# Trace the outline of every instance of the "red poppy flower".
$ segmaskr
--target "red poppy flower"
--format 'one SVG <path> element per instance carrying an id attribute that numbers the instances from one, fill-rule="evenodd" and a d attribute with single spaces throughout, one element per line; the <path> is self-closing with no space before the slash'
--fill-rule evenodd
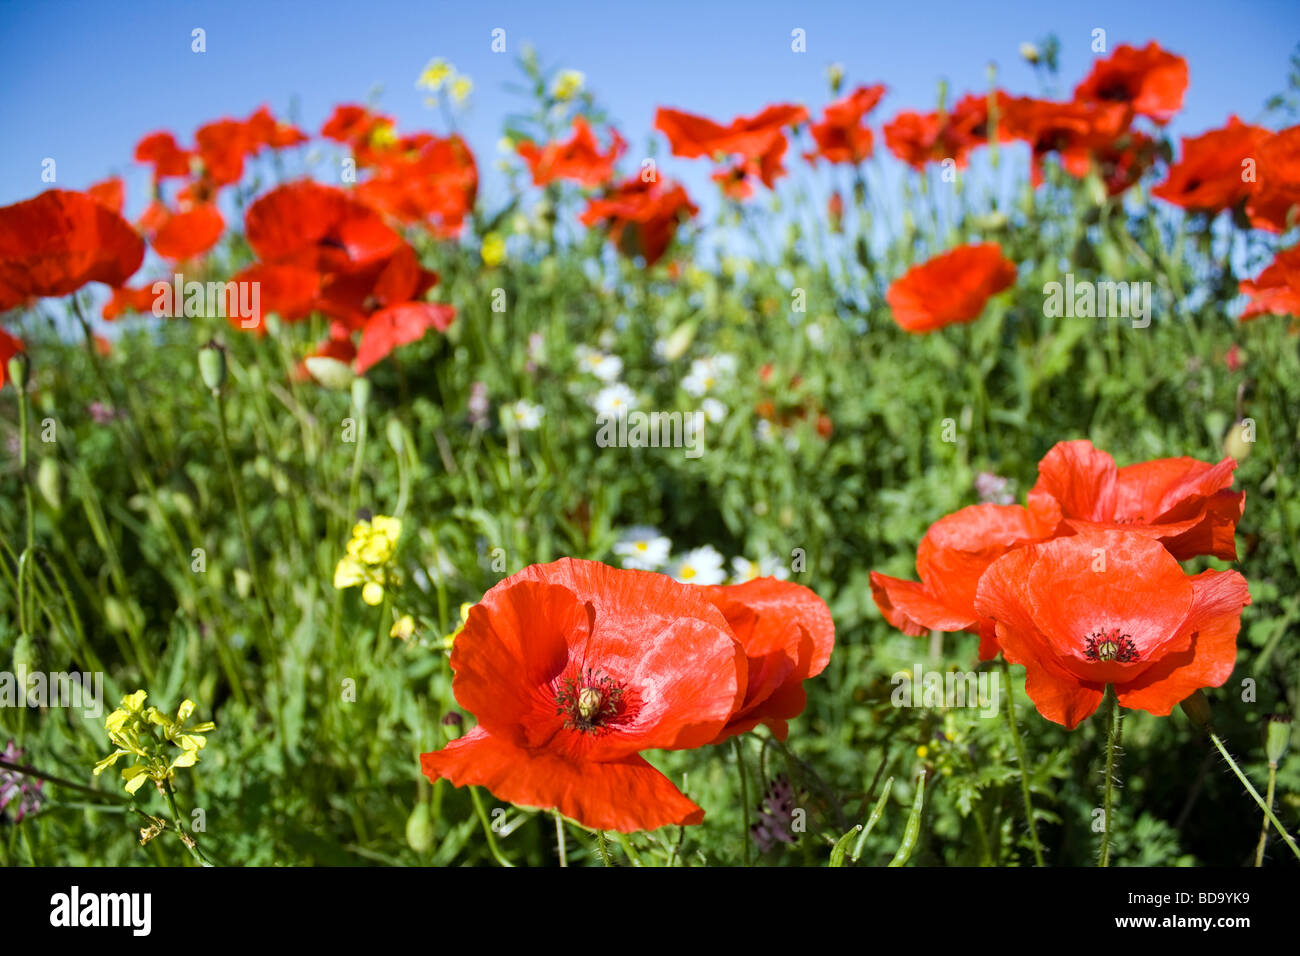
<path id="1" fill-rule="evenodd" d="M 910 636 L 922 636 L 932 631 L 969 631 L 980 634 L 980 660 L 992 659 L 998 652 L 992 621 L 975 611 L 976 589 L 981 576 L 991 563 L 1016 547 L 1048 537 L 1053 530 L 1023 506 L 985 503 L 964 508 L 931 525 L 918 547 L 916 563 L 919 583 L 898 579 L 873 571 L 869 576 L 874 600 L 887 622 Z"/>
<path id="2" fill-rule="evenodd" d="M 990 121 L 988 95 L 969 94 L 956 103 L 950 111 L 925 113 L 902 111 L 882 127 L 887 148 L 897 157 L 919 171 L 931 162 L 952 158 L 958 168 L 965 168 L 972 149 L 988 143 Z M 999 114 L 998 141 L 1009 139 L 1003 118 L 1009 98 L 1003 91 L 995 91 L 994 98 Z"/>
<path id="3" fill-rule="evenodd" d="M 542 186 L 561 179 L 570 179 L 590 188 L 612 179 L 615 163 L 626 149 L 626 143 L 616 130 L 611 129 L 609 147 L 603 155 L 586 118 L 578 115 L 573 122 L 573 134 L 567 141 L 551 143 L 541 148 L 527 140 L 518 145 L 517 152 L 528 163 L 535 185 Z"/>
<path id="4" fill-rule="evenodd" d="M 1266 137 L 1258 144 L 1255 188 L 1245 207 L 1253 227 L 1277 233 L 1284 232 L 1298 220 L 1291 215 L 1294 208 L 1300 205 L 1300 126 L 1294 126 Z"/>
<path id="5" fill-rule="evenodd" d="M 298 266 L 324 273 L 344 270 L 356 264 L 388 257 L 403 243 L 401 237 L 385 224 L 377 212 L 340 189 L 306 180 L 283 185 L 262 196 L 249 207 L 245 219 L 246 239 L 262 262 Z"/>
<path id="6" fill-rule="evenodd" d="M 861 86 L 848 95 L 826 107 L 822 122 L 811 124 L 810 131 L 819 148 L 814 152 L 805 154 L 805 158 L 814 161 L 818 156 L 832 163 L 857 163 L 869 157 L 874 149 L 872 131 L 862 123 L 863 118 L 877 105 L 886 92 L 886 86 L 878 84 L 871 86 Z"/>
<path id="7" fill-rule="evenodd" d="M 1095 448 L 1089 440 L 1060 441 L 1039 463 L 1039 479 L 1028 494 L 1028 507 L 1045 523 L 1059 519 L 1056 534 L 1109 529 L 1127 530 L 1160 540 L 1178 561 L 1204 554 L 1235 561 L 1235 528 L 1244 508 L 1245 493 L 1229 491 L 1237 461 L 1228 456 L 1215 465 L 1185 457 L 1158 459 L 1118 468 L 1110 455 Z"/>
<path id="8" fill-rule="evenodd" d="M 191 153 L 179 147 L 173 135 L 165 130 L 145 135 L 136 145 L 134 156 L 135 161 L 153 166 L 153 179 L 155 184 L 164 178 L 189 176 L 191 171 L 190 164 Z"/>
<path id="9" fill-rule="evenodd" d="M 265 335 L 264 316 L 276 314 L 284 322 L 296 322 L 308 317 L 316 309 L 321 287 L 321 277 L 314 270 L 298 266 L 256 263 L 234 275 L 231 280 L 237 283 L 257 283 L 259 314 L 253 317 L 228 316 L 232 324 L 244 331 L 254 330 L 258 335 Z"/>
<path id="10" fill-rule="evenodd" d="M 24 344 L 17 338 L 7 333 L 4 329 L 0 327 L 0 389 L 5 385 L 8 377 L 8 361 L 17 353 L 24 350 Z"/>
<path id="11" fill-rule="evenodd" d="M 1091 532 L 1016 549 L 992 564 L 979 582 L 976 609 L 996 621 L 997 638 L 1006 659 L 1027 668 L 1026 690 L 1042 716 L 1071 729 L 1097 709 L 1107 684 L 1114 685 L 1120 705 L 1162 716 L 1198 689 L 1223 685 L 1234 668 L 1241 609 L 1251 601 L 1245 579 L 1235 571 L 1207 571 L 1189 578 L 1162 545 L 1144 535 L 1126 532 Z"/>
<path id="12" fill-rule="evenodd" d="M 57 296 L 73 293 L 92 280 L 114 286 L 122 285 L 138 269 L 144 254 L 144 242 L 124 219 L 84 193 L 51 189 L 30 200 L 0 208 L 0 312 L 34 297 Z"/>
<path id="13" fill-rule="evenodd" d="M 224 219 L 213 203 L 201 203 L 181 212 L 169 214 L 153 234 L 151 243 L 155 251 L 163 258 L 175 262 L 190 260 L 204 254 L 217 244 L 224 230 Z"/>
<path id="14" fill-rule="evenodd" d="M 782 741 L 788 736 L 788 721 L 802 713 L 807 701 L 802 682 L 823 672 L 834 646 L 834 623 L 825 602 L 807 587 L 773 578 L 757 578 L 741 584 L 703 587 L 706 596 L 721 612 L 746 655 L 748 679 L 744 701 L 712 743 L 720 743 L 733 736 L 751 731 L 762 722 Z"/>
<path id="15" fill-rule="evenodd" d="M 1007 100 L 1005 115 L 1005 130 L 1011 138 L 1025 141 L 1030 145 L 1032 160 L 1032 182 L 1036 187 L 1042 183 L 1042 161 L 1048 154 L 1057 154 L 1064 169 L 1075 177 L 1083 177 L 1089 172 L 1094 152 L 1110 148 L 1127 128 L 1129 115 L 1123 106 L 1107 103 L 1059 102 L 1020 97 Z"/>
<path id="16" fill-rule="evenodd" d="M 417 341 L 431 328 L 441 332 L 450 327 L 456 311 L 451 305 L 422 302 L 407 302 L 382 308 L 369 317 L 362 331 L 356 357 L 356 369 L 360 374 L 384 358 L 399 346 Z"/>
<path id="17" fill-rule="evenodd" d="M 353 104 L 338 104 L 320 131 L 322 136 L 340 143 L 354 145 L 369 139 L 375 128 L 382 125 L 392 126 L 391 118 L 381 114 L 374 113 L 366 107 Z"/>
<path id="18" fill-rule="evenodd" d="M 1003 256 L 1000 248 L 995 242 L 961 246 L 910 269 L 889 287 L 886 298 L 895 319 L 903 329 L 914 332 L 928 332 L 955 323 L 969 322 L 980 316 L 989 297 L 1013 285 L 1017 272 L 1015 264 Z"/>
<path id="19" fill-rule="evenodd" d="M 1244 179 L 1243 161 L 1255 157 L 1257 149 L 1270 134 L 1267 129 L 1242 123 L 1236 116 L 1230 116 L 1226 126 L 1192 138 L 1182 137 L 1182 158 L 1170 166 L 1166 180 L 1152 189 L 1152 194 L 1179 207 L 1215 213 L 1235 206 L 1249 195 L 1255 185 Z"/>
<path id="20" fill-rule="evenodd" d="M 307 142 L 308 138 L 303 132 L 292 125 L 278 121 L 266 106 L 262 106 L 245 121 L 245 132 L 250 148 L 255 151 L 265 148 L 279 149 L 294 146 Z"/>
<path id="21" fill-rule="evenodd" d="M 468 145 L 458 134 L 444 139 L 429 137 L 420 138 L 418 148 L 399 140 L 392 148 L 375 154 L 373 161 L 377 168 L 376 175 L 357 186 L 357 197 L 378 210 L 405 222 L 423 225 L 431 229 L 437 237 L 448 238 L 458 235 L 474 206 L 478 182 L 477 168 L 473 154 Z"/>
<path id="22" fill-rule="evenodd" d="M 86 190 L 87 194 L 116 214 L 121 215 L 125 200 L 124 185 L 121 177 L 112 177 L 91 186 Z"/>
<path id="23" fill-rule="evenodd" d="M 133 288 L 125 286 L 114 288 L 110 300 L 103 306 L 102 317 L 106 320 L 112 321 L 128 313 L 152 314 L 153 305 L 157 298 L 151 285 L 141 288 Z"/>
<path id="24" fill-rule="evenodd" d="M 315 307 L 327 315 L 341 321 L 351 329 L 360 329 L 370 314 L 384 307 L 420 300 L 438 280 L 437 273 L 421 268 L 414 249 L 404 242 L 386 258 L 371 261 L 323 277 Z"/>
<path id="25" fill-rule="evenodd" d="M 603 197 L 591 200 L 580 220 L 588 227 L 602 220 L 608 223 L 611 238 L 624 253 L 631 256 L 641 254 L 648 268 L 662 257 L 673 237 L 680 221 L 695 215 L 698 211 L 683 187 L 675 183 L 655 181 L 646 183 L 637 175 L 616 186 Z"/>
<path id="26" fill-rule="evenodd" d="M 1157 142 L 1141 131 L 1130 130 L 1121 134 L 1119 138 L 1108 144 L 1094 150 L 1092 158 L 1105 185 L 1109 196 L 1116 196 L 1135 185 L 1153 165 L 1158 151 Z"/>
<path id="27" fill-rule="evenodd" d="M 776 104 L 751 117 L 738 117 L 725 127 L 704 117 L 673 109 L 661 108 L 656 111 L 655 126 L 669 138 L 673 155 L 687 158 L 740 156 L 757 161 L 779 141 L 784 142 L 783 128 L 808 120 L 806 107 L 792 104 Z"/>
<path id="28" fill-rule="evenodd" d="M 1168 122 L 1182 107 L 1184 95 L 1188 85 L 1188 70 L 1186 61 L 1181 57 L 1164 50 L 1152 40 L 1146 47 L 1139 49 L 1126 44 L 1119 45 L 1108 59 L 1096 63 L 1089 74 L 1074 92 L 1075 101 L 1087 103 L 1117 103 L 1122 104 L 1162 125 Z"/>
<path id="29" fill-rule="evenodd" d="M 1250 298 L 1240 317 L 1243 321 L 1265 314 L 1288 315 L 1300 317 L 1300 245 L 1276 254 L 1273 262 L 1254 280 L 1245 280 L 1240 283 L 1240 291 Z"/>
<path id="30" fill-rule="evenodd" d="M 218 187 L 237 183 L 242 177 L 245 157 L 255 151 L 255 144 L 251 141 L 245 124 L 235 119 L 222 119 L 205 124 L 196 131 L 197 152 L 202 161 L 204 177 Z"/>
<path id="31" fill-rule="evenodd" d="M 662 575 L 565 558 L 551 564 L 531 566 L 493 587 L 472 610 L 452 649 L 453 691 L 461 707 L 477 716 L 479 727 L 440 751 L 421 755 L 422 770 L 433 781 L 445 776 L 458 786 L 485 785 L 497 798 L 528 806 L 554 809 L 588 827 L 626 832 L 701 822 L 704 812 L 638 754 L 645 749 L 690 749 L 713 741 L 745 699 L 746 657 L 723 617 L 700 590 Z"/>

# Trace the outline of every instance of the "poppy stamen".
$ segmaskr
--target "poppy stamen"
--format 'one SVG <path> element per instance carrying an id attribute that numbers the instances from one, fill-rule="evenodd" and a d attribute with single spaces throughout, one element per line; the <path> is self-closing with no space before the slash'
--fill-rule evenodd
<path id="1" fill-rule="evenodd" d="M 1087 636 L 1085 656 L 1089 661 L 1127 663 L 1137 661 L 1139 656 L 1136 646 L 1130 635 L 1122 633 L 1118 627 L 1105 632 L 1097 630 Z"/>
<path id="2" fill-rule="evenodd" d="M 608 676 L 599 675 L 590 667 L 582 678 L 573 677 L 565 678 L 555 699 L 557 715 L 565 715 L 564 728 L 594 734 L 608 729 L 607 724 L 620 713 L 624 688 Z"/>

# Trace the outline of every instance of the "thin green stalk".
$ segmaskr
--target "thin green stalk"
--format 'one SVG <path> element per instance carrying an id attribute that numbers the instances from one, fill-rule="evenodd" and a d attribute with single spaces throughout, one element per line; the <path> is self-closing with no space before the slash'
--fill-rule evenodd
<path id="1" fill-rule="evenodd" d="M 1277 818 L 1271 808 L 1258 793 L 1231 756 L 1223 743 L 1216 733 L 1210 732 L 1210 738 L 1244 787 L 1250 795 L 1262 809 L 1267 819 L 1278 832 L 1297 858 L 1300 859 L 1300 848 Z"/>
<path id="2" fill-rule="evenodd" d="M 743 828 L 742 835 L 742 859 L 745 866 L 751 865 L 750 841 L 750 815 L 747 777 L 739 735 L 732 738 L 732 745 L 738 769 L 741 795 Z"/>
<path id="3" fill-rule="evenodd" d="M 622 832 L 614 831 L 615 837 L 626 854 L 634 867 L 642 867 L 643 863 L 639 855 L 627 837 Z"/>
<path id="4" fill-rule="evenodd" d="M 562 868 L 567 867 L 566 839 L 565 834 L 563 817 L 557 810 L 554 814 L 555 818 L 559 863 Z"/>
<path id="5" fill-rule="evenodd" d="M 1000 657 L 1000 663 L 1006 690 L 1006 712 L 1008 727 L 1016 749 L 1022 798 L 1027 825 L 1036 864 L 1041 867 L 1044 863 L 1041 846 L 1036 830 L 1036 826 L 1028 778 L 1028 768 L 1024 744 L 1018 728 L 1015 712 L 1014 695 L 1009 664 L 1004 657 Z"/>
<path id="6" fill-rule="evenodd" d="M 216 865 L 202 852 L 193 836 L 188 832 L 182 823 L 180 813 L 175 800 L 173 789 L 169 781 L 164 781 L 157 787 L 164 797 L 171 813 L 174 825 L 180 839 L 192 856 L 201 866 L 212 867 Z"/>
<path id="7" fill-rule="evenodd" d="M 29 595 L 26 582 L 30 576 L 29 568 L 34 554 L 34 511 L 31 484 L 28 468 L 29 464 L 28 381 L 19 389 L 20 421 L 20 467 L 24 491 L 25 511 L 25 549 L 18 569 L 17 592 L 20 634 L 27 634 L 32 624 L 27 608 Z"/>
<path id="8" fill-rule="evenodd" d="M 1113 804 L 1115 785 L 1115 773 L 1122 732 L 1122 726 L 1117 697 L 1113 685 L 1107 684 L 1104 701 L 1107 724 L 1107 744 L 1105 774 L 1103 816 L 1104 827 L 1099 856 L 1099 867 L 1109 867 Z"/>
<path id="9" fill-rule="evenodd" d="M 265 592 L 265 582 L 260 575 L 253 546 L 253 538 L 245 509 L 228 437 L 224 395 L 217 389 L 213 394 L 216 402 L 220 440 L 229 480 L 236 507 L 237 517 L 253 587 L 258 597 L 264 620 L 266 635 L 266 648 L 268 655 L 272 650 L 272 634 L 271 611 Z"/>
<path id="10" fill-rule="evenodd" d="M 1268 817 L 1266 813 L 1261 826 L 1261 831 L 1256 852 L 1255 867 L 1261 867 L 1263 863 L 1263 858 L 1267 842 L 1269 823 Z M 1274 802 L 1277 771 L 1277 766 L 1276 762 L 1269 762 L 1269 774 L 1265 802 L 1267 808 L 1271 808 Z"/>
<path id="11" fill-rule="evenodd" d="M 613 867 L 614 865 L 605 834 L 603 830 L 596 830 L 597 846 L 598 852 L 605 867 Z"/>
<path id="12" fill-rule="evenodd" d="M 480 796 L 477 787 L 471 785 L 469 789 L 474 808 L 482 826 L 488 847 L 491 854 L 498 864 L 504 867 L 513 867 L 512 863 L 505 857 L 498 845 Z"/>

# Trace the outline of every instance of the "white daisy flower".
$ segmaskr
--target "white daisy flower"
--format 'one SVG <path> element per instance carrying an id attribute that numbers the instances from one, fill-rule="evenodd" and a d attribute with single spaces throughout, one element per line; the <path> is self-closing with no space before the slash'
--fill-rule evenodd
<path id="1" fill-rule="evenodd" d="M 715 356 L 693 360 L 689 373 L 682 381 L 682 388 L 690 394 L 698 397 L 710 392 L 722 382 L 730 378 L 736 367 L 735 357 L 727 354 L 720 354 Z"/>
<path id="2" fill-rule="evenodd" d="M 541 421 L 545 414 L 545 408 L 539 404 L 532 404 L 522 398 L 515 403 L 502 409 L 502 415 L 508 425 L 512 424 L 519 429 L 528 431 L 535 430 L 540 426 Z"/>
<path id="3" fill-rule="evenodd" d="M 774 577 L 784 581 L 789 578 L 789 570 L 776 555 L 766 554 L 757 561 L 752 561 L 743 557 L 733 558 L 732 563 L 735 582 L 741 583 L 761 577 Z"/>
<path id="4" fill-rule="evenodd" d="M 727 406 L 719 400 L 710 397 L 703 400 L 701 404 L 701 408 L 707 420 L 711 422 L 716 423 L 723 421 L 727 414 L 728 410 Z"/>
<path id="5" fill-rule="evenodd" d="M 602 381 L 609 383 L 615 382 L 621 374 L 623 369 L 623 362 L 619 357 L 580 345 L 575 350 L 579 365 L 582 370 L 591 374 Z"/>
<path id="6" fill-rule="evenodd" d="M 651 526 L 636 526 L 625 531 L 613 548 L 614 553 L 622 558 L 622 567 L 643 570 L 656 571 L 663 567 L 669 557 L 671 549 L 671 541 Z"/>
<path id="7" fill-rule="evenodd" d="M 632 389 L 622 382 L 609 385 L 598 392 L 591 402 L 598 414 L 616 416 L 625 414 L 636 405 L 636 396 Z"/>
<path id="8" fill-rule="evenodd" d="M 706 545 L 690 551 L 683 555 L 674 563 L 669 572 L 676 580 L 685 583 L 704 585 L 722 584 L 726 579 L 723 555 L 711 546 Z"/>

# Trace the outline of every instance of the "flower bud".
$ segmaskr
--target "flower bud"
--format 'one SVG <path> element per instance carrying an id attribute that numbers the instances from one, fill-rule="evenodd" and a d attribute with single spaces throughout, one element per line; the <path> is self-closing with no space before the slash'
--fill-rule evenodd
<path id="1" fill-rule="evenodd" d="M 62 511 L 62 476 L 57 460 L 52 456 L 43 456 L 38 467 L 36 479 L 36 486 L 44 499 L 56 513 Z"/>
<path id="2" fill-rule="evenodd" d="M 12 381 L 19 392 L 24 392 L 27 386 L 30 367 L 30 360 L 24 351 L 17 351 L 12 355 L 7 364 L 8 376 Z"/>
<path id="3" fill-rule="evenodd" d="M 353 405 L 358 412 L 364 412 L 371 394 L 371 384 L 368 378 L 362 376 L 358 376 L 351 382 L 351 393 Z"/>
<path id="4" fill-rule="evenodd" d="M 1266 739 L 1266 753 L 1270 766 L 1276 766 L 1280 763 L 1288 748 L 1291 730 L 1291 724 L 1290 717 L 1285 715 L 1274 715 L 1269 718 Z"/>
<path id="5" fill-rule="evenodd" d="M 226 382 L 227 366 L 225 349 L 217 340 L 212 339 L 199 351 L 199 367 L 202 380 L 205 386 L 215 393 L 219 392 Z"/>
<path id="6" fill-rule="evenodd" d="M 432 847 L 434 840 L 434 828 L 428 803 L 422 800 L 416 806 L 408 818 L 406 825 L 406 840 L 411 849 L 418 853 L 425 853 Z"/>

